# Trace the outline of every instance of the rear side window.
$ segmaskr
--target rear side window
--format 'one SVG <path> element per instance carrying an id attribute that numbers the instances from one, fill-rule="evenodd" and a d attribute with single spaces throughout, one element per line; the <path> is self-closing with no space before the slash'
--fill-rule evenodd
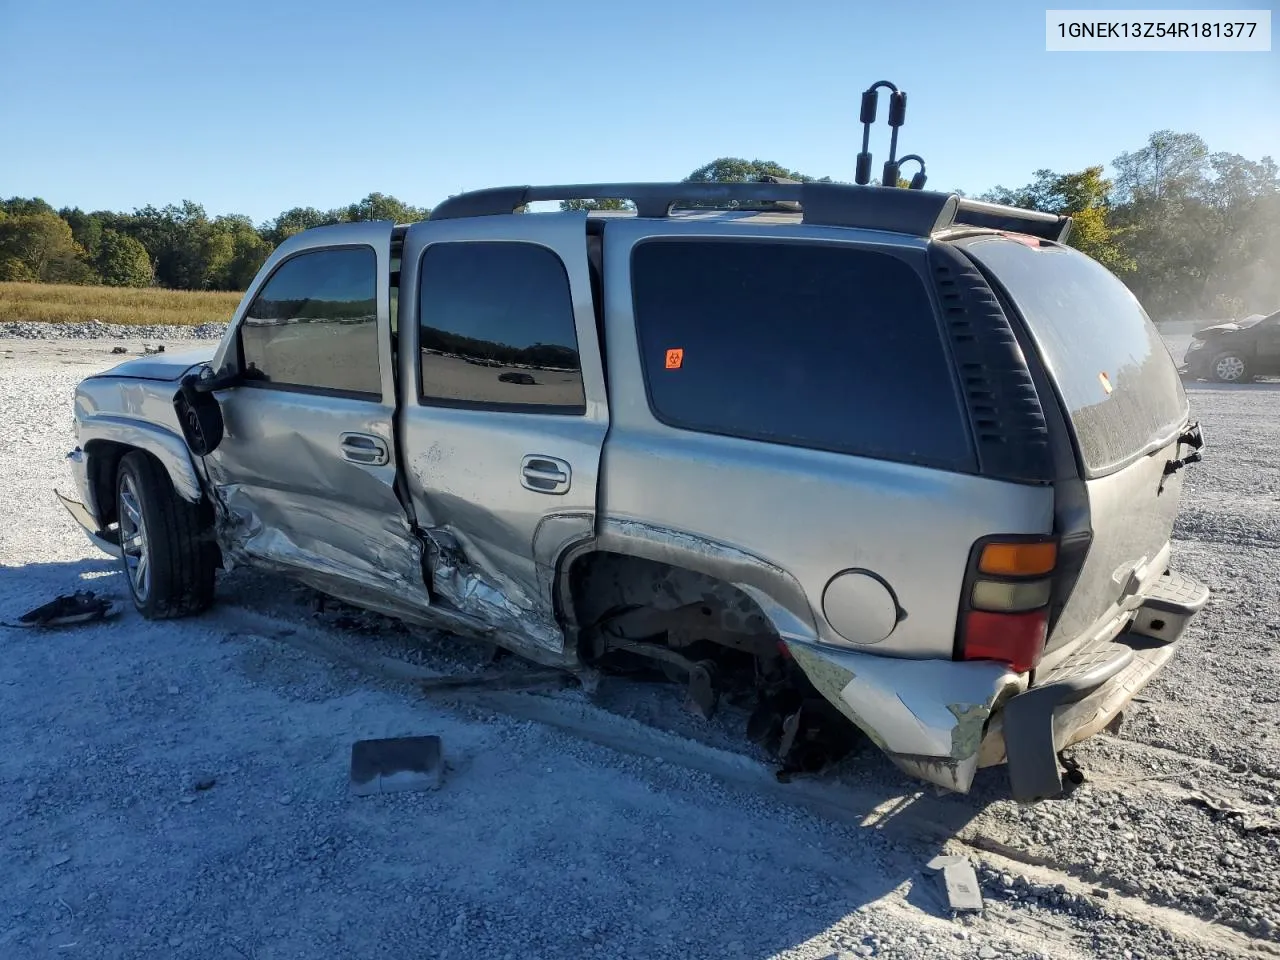
<path id="1" fill-rule="evenodd" d="M 1155 446 L 1171 440 L 1186 420 L 1189 405 L 1174 363 L 1154 324 L 1128 288 L 1103 265 L 1068 247 L 1032 246 L 1002 237 L 961 242 L 961 246 L 1003 285 L 1024 319 L 1067 409 L 1087 476 L 1095 477 L 1114 472 Z"/>
<path id="2" fill-rule="evenodd" d="M 584 414 L 585 400 L 570 284 L 563 264 L 555 252 L 530 242 L 443 242 L 428 246 L 421 261 L 419 318 L 421 398 L 425 403 L 506 408 L 542 413 Z"/>
<path id="3" fill-rule="evenodd" d="M 673 426 L 703 432 L 954 469 L 977 469 L 951 366 L 927 290 L 915 269 L 892 255 L 844 245 L 778 241 L 662 240 L 638 243 L 631 256 L 634 308 L 652 409 L 658 420 Z"/>
<path id="4" fill-rule="evenodd" d="M 249 384 L 353 396 L 362 399 L 381 399 L 376 297 L 377 259 L 372 247 L 309 251 L 287 260 L 272 274 L 247 311 L 239 331 L 242 363 L 246 380 Z"/>

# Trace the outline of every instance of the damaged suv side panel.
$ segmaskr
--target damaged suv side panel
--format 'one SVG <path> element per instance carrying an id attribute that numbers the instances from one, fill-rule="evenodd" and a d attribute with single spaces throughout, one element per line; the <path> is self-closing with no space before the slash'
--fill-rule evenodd
<path id="1" fill-rule="evenodd" d="M 392 430 L 396 399 L 390 356 L 390 223 L 344 225 L 339 236 L 323 228 L 292 238 L 275 251 L 247 296 L 216 357 L 221 376 L 238 378 L 236 386 L 216 393 L 224 427 L 223 441 L 203 459 L 218 515 L 217 534 L 226 562 L 243 562 L 296 575 L 304 582 L 347 600 L 389 612 L 430 606 L 422 574 L 422 550 L 397 495 L 397 455 Z"/>
<path id="2" fill-rule="evenodd" d="M 584 240 L 586 218 L 579 213 L 420 223 L 408 228 L 402 254 L 400 301 L 405 316 L 417 319 L 399 328 L 400 445 L 406 453 L 405 486 L 418 523 L 434 546 L 430 563 L 433 588 L 450 607 L 497 627 L 525 654 L 544 663 L 573 659 L 556 615 L 553 588 L 555 564 L 566 544 L 594 535 L 599 467 L 609 417 Z"/>

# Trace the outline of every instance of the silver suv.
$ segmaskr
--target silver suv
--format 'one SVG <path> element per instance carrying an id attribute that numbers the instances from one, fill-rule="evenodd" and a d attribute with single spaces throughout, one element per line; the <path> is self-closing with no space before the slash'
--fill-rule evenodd
<path id="1" fill-rule="evenodd" d="M 62 499 L 100 546 L 119 555 L 138 611 L 151 619 L 197 613 L 213 601 L 215 569 L 240 563 L 281 573 L 368 610 L 495 641 L 531 660 L 568 669 L 649 667 L 688 684 L 693 702 L 709 713 L 725 690 L 753 693 L 751 729 L 785 760 L 860 730 L 906 772 L 966 792 L 979 767 L 1007 762 L 1014 797 L 1029 800 L 1061 792 L 1060 751 L 1105 727 L 1171 655 L 1208 591 L 1168 565 L 1184 467 L 1199 459 L 1201 442 L 1173 361 L 1140 304 L 1106 268 L 1063 244 L 1070 220 L 918 190 L 777 181 L 746 184 L 640 184 L 502 188 L 454 196 L 412 226 L 373 221 L 312 229 L 286 240 L 262 266 L 215 353 L 140 357 L 80 383 L 74 404 L 78 446 L 70 456 L 81 501 Z M 619 214 L 524 213 L 531 202 L 626 197 L 636 209 Z"/>

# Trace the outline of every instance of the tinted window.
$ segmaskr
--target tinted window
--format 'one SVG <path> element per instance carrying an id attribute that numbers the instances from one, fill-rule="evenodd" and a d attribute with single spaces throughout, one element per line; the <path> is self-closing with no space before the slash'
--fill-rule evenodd
<path id="1" fill-rule="evenodd" d="M 424 400 L 465 405 L 535 406 L 542 412 L 585 412 L 585 399 L 568 277 L 558 256 L 545 247 L 519 242 L 454 242 L 428 246 L 421 263 L 420 302 L 421 393 Z"/>
<path id="2" fill-rule="evenodd" d="M 1188 414 L 1187 400 L 1177 370 L 1159 333 L 1135 297 L 1120 280 L 1094 260 L 1070 248 L 1033 246 L 1006 239 L 985 239 L 964 244 L 966 251 L 987 267 L 1008 292 L 1023 317 L 1067 408 L 1088 475 L 1099 476 L 1120 468 L 1157 442 L 1170 440 Z"/>
<path id="3" fill-rule="evenodd" d="M 308 388 L 381 398 L 376 300 L 377 261 L 371 247 L 306 252 L 289 260 L 276 270 L 251 304 L 239 331 L 245 373 L 248 380 L 288 387 Z"/>
<path id="4" fill-rule="evenodd" d="M 845 246 L 780 242 L 662 241 L 638 244 L 632 255 L 634 303 L 653 413 L 667 424 L 695 430 L 873 457 L 972 470 L 974 460 L 949 361 L 926 289 L 914 269 L 894 256 Z"/>

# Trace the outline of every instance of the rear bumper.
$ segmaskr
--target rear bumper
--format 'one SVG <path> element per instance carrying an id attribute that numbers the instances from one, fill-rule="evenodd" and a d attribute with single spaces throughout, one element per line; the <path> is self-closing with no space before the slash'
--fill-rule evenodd
<path id="1" fill-rule="evenodd" d="M 1173 655 L 1186 626 L 1208 599 L 1207 588 L 1188 577 L 1168 573 L 1143 598 L 1138 606 L 1120 615 L 1029 688 L 1027 675 L 1013 673 L 1000 663 L 901 659 L 807 645 L 789 644 L 793 657 L 819 691 L 857 725 L 905 772 L 955 791 L 967 792 L 979 767 L 1007 762 L 1014 799 L 1030 801 L 1058 794 L 1062 789 L 1058 752 L 1102 730 Z"/>
<path id="2" fill-rule="evenodd" d="M 989 726 L 983 745 L 980 767 L 1002 761 L 1008 764 L 1013 799 L 1030 803 L 1060 793 L 1063 788 L 1057 753 L 1103 730 L 1174 655 L 1187 625 L 1208 600 L 1209 590 L 1193 578 L 1169 572 L 1155 583 L 1121 633 L 1111 638 L 1099 635 L 1079 648 L 1038 681 L 1032 689 L 1010 700 Z"/>

